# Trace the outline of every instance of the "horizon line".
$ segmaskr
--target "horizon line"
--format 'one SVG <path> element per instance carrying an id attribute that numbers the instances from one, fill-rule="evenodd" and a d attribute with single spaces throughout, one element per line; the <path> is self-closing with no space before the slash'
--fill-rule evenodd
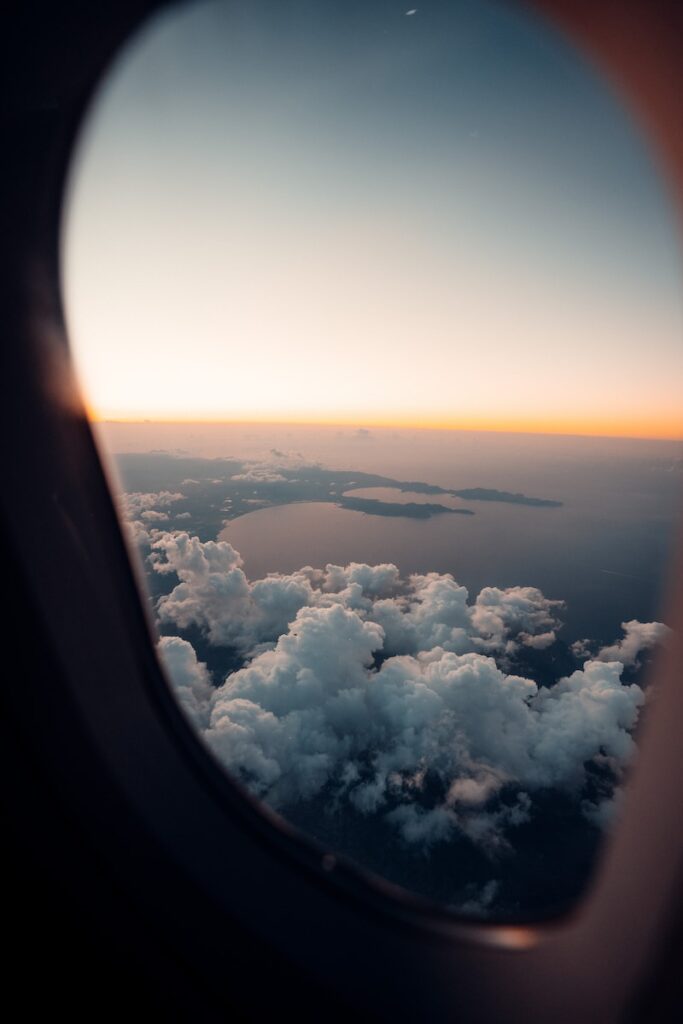
<path id="1" fill-rule="evenodd" d="M 675 432 L 652 429 L 637 433 L 638 427 L 628 429 L 591 424 L 583 426 L 566 422 L 551 426 L 527 421 L 486 425 L 474 422 L 466 423 L 441 420 L 428 421 L 410 420 L 389 420 L 337 418 L 332 419 L 252 417 L 243 418 L 188 416 L 108 416 L 97 414 L 91 411 L 88 417 L 91 422 L 104 425 L 111 424 L 150 425 L 257 426 L 344 428 L 359 430 L 415 430 L 440 432 L 491 433 L 607 438 L 629 440 L 657 440 L 675 442 L 683 441 L 683 425 Z"/>

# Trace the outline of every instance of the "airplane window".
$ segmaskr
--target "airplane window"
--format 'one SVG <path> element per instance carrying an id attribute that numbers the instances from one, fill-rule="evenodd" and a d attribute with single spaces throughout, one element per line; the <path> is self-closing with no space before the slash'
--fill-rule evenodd
<path id="1" fill-rule="evenodd" d="M 664 583 L 679 514 L 683 464 L 681 255 L 666 190 L 648 147 L 613 86 L 554 28 L 521 6 L 476 2 L 235 2 L 180 5 L 149 20 L 112 66 L 86 119 L 72 167 L 64 213 L 62 271 L 70 342 L 99 443 L 109 457 L 120 516 L 139 564 L 168 682 L 198 735 L 230 775 L 321 846 L 418 895 L 471 917 L 512 921 L 544 917 L 572 906 L 588 882 L 604 837 L 618 820 L 621 796 L 648 703 L 647 668 L 668 636 Z"/>

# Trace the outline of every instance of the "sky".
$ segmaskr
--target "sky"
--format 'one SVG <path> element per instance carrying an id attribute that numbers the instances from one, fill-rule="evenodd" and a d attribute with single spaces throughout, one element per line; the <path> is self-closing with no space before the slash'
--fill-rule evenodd
<path id="1" fill-rule="evenodd" d="M 69 180 L 64 211 L 62 267 L 67 326 L 89 409 L 95 418 L 339 423 L 683 437 L 683 263 L 674 215 L 653 155 L 611 84 L 557 32 L 520 5 L 461 1 L 445 3 L 278 2 L 204 2 L 180 7 L 152 19 L 110 70 L 86 119 Z"/>

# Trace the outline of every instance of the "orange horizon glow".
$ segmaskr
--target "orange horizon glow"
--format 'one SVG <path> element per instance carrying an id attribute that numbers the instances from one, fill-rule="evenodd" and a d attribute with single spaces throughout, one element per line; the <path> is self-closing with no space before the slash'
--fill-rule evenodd
<path id="1" fill-rule="evenodd" d="M 607 418 L 572 419 L 562 418 L 551 420 L 540 417 L 495 418 L 471 416 L 453 417 L 439 416 L 418 418 L 402 416 L 383 418 L 371 415 L 363 417 L 340 414 L 325 418 L 301 415 L 288 416 L 276 415 L 242 416 L 237 417 L 201 415 L 197 414 L 148 416 L 143 413 L 117 414 L 101 413 L 86 404 L 86 411 L 90 420 L 98 424 L 162 425 L 179 424 L 212 426 L 243 425 L 315 426 L 326 428 L 340 427 L 353 428 L 391 429 L 534 434 L 538 435 L 577 436 L 670 441 L 683 441 L 683 422 L 674 420 L 670 417 L 625 422 Z"/>
<path id="2" fill-rule="evenodd" d="M 431 39 L 437 66 L 416 52 L 415 79 L 405 74 L 406 39 L 362 34 L 371 75 L 358 95 L 358 59 L 341 47 L 336 86 L 311 37 L 311 64 L 292 59 L 274 27 L 237 37 L 200 5 L 145 38 L 111 74 L 84 130 L 70 176 L 63 222 L 62 281 L 70 349 L 92 420 L 126 423 L 262 424 L 683 440 L 683 256 L 670 203 L 643 141 L 610 95 L 579 66 L 569 73 L 562 57 L 532 74 L 526 62 L 540 51 L 520 50 L 518 74 L 504 61 L 494 90 L 489 66 L 466 46 L 459 71 L 450 51 L 457 40 Z M 530 81 L 550 81 L 557 74 L 555 101 L 538 105 Z M 193 57 L 184 64 L 188 38 L 203 40 L 206 77 Z M 253 44 L 264 31 L 272 62 Z M 198 26 L 185 36 L 185 16 Z"/>

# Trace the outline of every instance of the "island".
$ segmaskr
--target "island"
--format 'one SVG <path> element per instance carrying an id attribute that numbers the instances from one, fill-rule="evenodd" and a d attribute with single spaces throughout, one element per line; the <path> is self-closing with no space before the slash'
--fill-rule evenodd
<path id="1" fill-rule="evenodd" d="M 370 515 L 424 519 L 443 514 L 474 515 L 473 510 L 435 502 L 391 501 L 353 493 L 366 489 L 391 489 L 398 495 L 409 494 L 456 499 L 464 502 L 493 501 L 546 508 L 559 508 L 562 502 L 483 487 L 451 489 L 421 481 L 403 481 L 373 473 L 350 470 L 333 470 L 317 464 L 288 465 L 273 454 L 273 461 L 257 461 L 238 458 L 205 458 L 169 452 L 154 451 L 145 453 L 125 453 L 114 456 L 123 492 L 172 495 L 153 507 L 158 510 L 141 514 L 158 528 L 189 530 L 203 540 L 214 539 L 228 522 L 268 507 L 304 502 L 331 503 L 342 509 Z"/>
<path id="2" fill-rule="evenodd" d="M 339 507 L 372 515 L 403 517 L 418 519 L 427 519 L 439 514 L 451 514 L 474 515 L 473 510 L 461 508 L 451 508 L 440 504 L 407 502 L 406 503 L 388 502 L 370 498 L 361 498 L 344 495 L 338 503 Z"/>

